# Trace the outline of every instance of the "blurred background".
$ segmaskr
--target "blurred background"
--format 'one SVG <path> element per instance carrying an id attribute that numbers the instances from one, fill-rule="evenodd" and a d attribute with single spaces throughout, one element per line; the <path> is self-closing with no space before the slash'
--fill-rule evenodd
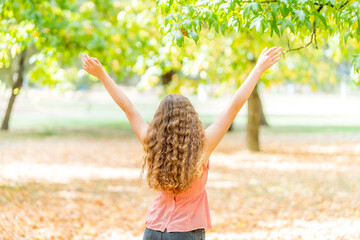
<path id="1" fill-rule="evenodd" d="M 300 30 L 301 37 L 268 37 L 256 31 L 218 33 L 204 28 L 197 43 L 186 38 L 184 46 L 178 47 L 168 34 L 164 35 L 160 30 L 164 25 L 164 16 L 160 14 L 155 1 L 84 1 L 80 0 L 58 1 L 39 1 L 35 4 L 28 0 L 0 2 L 0 121 L 0 239 L 141 239 L 145 226 L 145 214 L 156 193 L 147 186 L 145 179 L 139 180 L 143 158 L 143 151 L 125 115 L 112 99 L 100 82 L 85 72 L 81 66 L 81 52 L 99 59 L 103 66 L 135 105 L 147 122 L 151 121 L 162 97 L 173 92 L 187 96 L 194 105 L 205 128 L 213 122 L 253 68 L 262 49 L 266 47 L 281 46 L 285 49 L 306 40 L 306 32 Z M 338 34 L 325 37 L 319 34 L 316 45 L 286 53 L 277 64 L 263 75 L 254 91 L 237 116 L 228 132 L 211 157 L 207 188 L 213 228 L 206 230 L 207 239 L 358 239 L 360 219 L 360 76 L 355 70 L 352 54 L 358 53 L 359 43 L 350 38 L 345 47 Z"/>

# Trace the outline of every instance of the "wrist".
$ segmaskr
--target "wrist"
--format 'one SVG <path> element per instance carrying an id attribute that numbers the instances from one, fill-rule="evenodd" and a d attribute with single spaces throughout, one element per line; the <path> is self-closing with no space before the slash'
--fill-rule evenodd
<path id="1" fill-rule="evenodd" d="M 102 69 L 98 75 L 97 73 L 97 78 L 101 81 L 103 81 L 108 75 L 104 69 Z"/>
<path id="2" fill-rule="evenodd" d="M 262 75 L 264 71 L 264 70 L 260 65 L 256 64 L 254 68 L 255 73 Z"/>

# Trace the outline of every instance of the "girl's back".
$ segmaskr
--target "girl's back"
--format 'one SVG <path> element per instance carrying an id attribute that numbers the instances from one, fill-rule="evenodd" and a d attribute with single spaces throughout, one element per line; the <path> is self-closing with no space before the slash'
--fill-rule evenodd
<path id="1" fill-rule="evenodd" d="M 203 163 L 203 175 L 192 183 L 191 187 L 184 192 L 174 195 L 169 191 L 159 191 L 156 196 L 155 200 L 151 204 L 147 211 L 145 224 L 147 228 L 164 232 L 166 228 L 168 232 L 185 232 L 197 229 L 210 229 L 212 228 L 208 203 L 207 193 L 205 187 L 207 181 L 209 165 L 209 161 L 206 167 Z"/>

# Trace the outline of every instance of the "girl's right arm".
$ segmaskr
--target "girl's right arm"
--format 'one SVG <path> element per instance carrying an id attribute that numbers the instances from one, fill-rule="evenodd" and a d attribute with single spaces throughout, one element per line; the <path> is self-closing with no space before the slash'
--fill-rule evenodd
<path id="1" fill-rule="evenodd" d="M 232 97 L 230 104 L 225 108 L 214 122 L 210 126 L 206 128 L 205 133 L 206 142 L 205 147 L 205 153 L 208 157 L 215 148 L 226 133 L 237 114 L 240 110 L 248 98 L 255 87 L 261 75 L 265 71 L 273 65 L 280 60 L 281 51 L 282 47 L 274 47 L 269 49 L 265 48 L 261 53 L 255 67 L 253 68 L 251 72 L 248 76 L 245 81 Z"/>
<path id="2" fill-rule="evenodd" d="M 140 141 L 143 146 L 148 129 L 148 125 L 139 112 L 135 107 L 130 100 L 126 95 L 107 73 L 106 73 L 101 64 L 100 61 L 95 58 L 91 58 L 85 53 L 82 58 L 84 70 L 90 74 L 98 78 L 102 83 L 110 95 L 120 108 L 124 111 L 136 135 Z"/>

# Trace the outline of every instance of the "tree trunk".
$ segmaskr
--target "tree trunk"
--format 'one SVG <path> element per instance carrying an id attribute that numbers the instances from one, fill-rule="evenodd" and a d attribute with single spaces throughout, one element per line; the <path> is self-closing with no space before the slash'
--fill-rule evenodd
<path id="1" fill-rule="evenodd" d="M 262 102 L 259 95 L 258 96 L 259 105 L 260 119 L 260 125 L 262 126 L 266 126 L 268 127 L 269 125 L 266 119 L 263 109 Z"/>
<path id="2" fill-rule="evenodd" d="M 256 101 L 258 102 L 259 107 L 257 109 L 258 113 L 259 111 L 260 117 L 260 126 L 266 126 L 268 127 L 269 125 L 266 119 L 263 109 L 261 100 L 258 94 L 257 95 Z M 232 132 L 234 130 L 233 123 L 229 126 L 228 132 Z"/>
<path id="3" fill-rule="evenodd" d="M 260 151 L 259 142 L 260 118 L 261 120 L 260 105 L 261 103 L 257 89 L 257 85 L 256 85 L 248 100 L 248 119 L 246 131 L 246 136 L 247 148 L 252 151 Z"/>
<path id="4" fill-rule="evenodd" d="M 8 130 L 9 128 L 9 122 L 13 106 L 15 99 L 20 92 L 21 88 L 23 84 L 24 70 L 25 60 L 26 54 L 26 50 L 23 50 L 21 54 L 20 55 L 19 66 L 18 77 L 15 83 L 12 88 L 11 96 L 9 100 L 5 116 L 2 123 L 1 130 Z"/>
<path id="5" fill-rule="evenodd" d="M 176 72 L 172 69 L 171 70 L 167 72 L 161 76 L 161 80 L 163 85 L 166 85 L 172 81 L 172 79 Z"/>

